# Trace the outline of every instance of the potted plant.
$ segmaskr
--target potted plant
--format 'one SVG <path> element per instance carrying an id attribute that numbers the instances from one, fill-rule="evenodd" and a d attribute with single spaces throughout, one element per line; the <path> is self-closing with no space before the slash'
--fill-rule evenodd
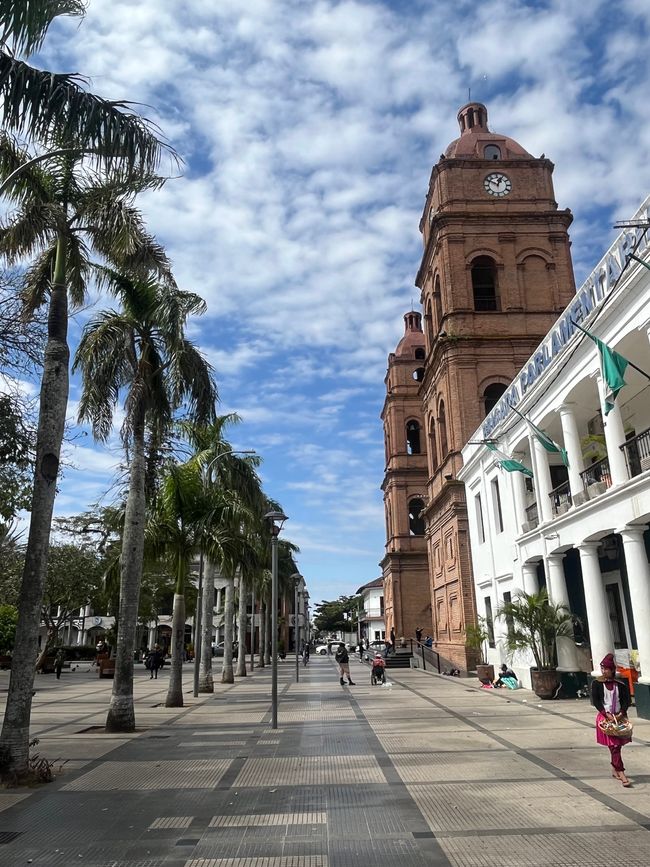
<path id="1" fill-rule="evenodd" d="M 531 671 L 533 689 L 537 696 L 543 699 L 553 698 L 560 683 L 557 671 L 557 656 L 556 643 L 558 638 L 565 637 L 573 638 L 573 616 L 564 606 L 551 604 L 545 589 L 535 594 L 519 593 L 512 601 L 503 603 L 496 615 L 508 624 L 506 643 L 509 652 L 529 651 L 533 656 L 536 665 Z"/>
<path id="2" fill-rule="evenodd" d="M 494 665 L 487 663 L 487 652 L 489 636 L 486 619 L 478 615 L 477 622 L 466 626 L 465 635 L 466 639 L 465 644 L 468 649 L 473 650 L 478 658 L 477 667 L 477 677 L 483 683 L 491 683 L 495 680 Z"/>

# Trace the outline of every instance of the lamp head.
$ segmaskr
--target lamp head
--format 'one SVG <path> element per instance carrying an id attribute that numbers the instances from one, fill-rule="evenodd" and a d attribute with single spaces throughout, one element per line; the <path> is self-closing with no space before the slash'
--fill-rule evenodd
<path id="1" fill-rule="evenodd" d="M 281 531 L 284 523 L 288 518 L 283 512 L 275 510 L 265 513 L 264 519 L 268 521 L 270 525 L 271 533 L 274 537 L 277 537 Z"/>
<path id="2" fill-rule="evenodd" d="M 297 587 L 303 580 L 303 576 L 298 572 L 291 574 L 290 578 L 295 584 Z"/>

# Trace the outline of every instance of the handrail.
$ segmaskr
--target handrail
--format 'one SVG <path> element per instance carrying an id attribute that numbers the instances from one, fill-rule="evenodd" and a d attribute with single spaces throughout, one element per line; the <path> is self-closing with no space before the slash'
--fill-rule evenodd
<path id="1" fill-rule="evenodd" d="M 430 653 L 432 657 L 435 657 L 435 660 L 429 660 L 430 665 L 434 665 L 437 669 L 438 673 L 441 673 L 440 654 L 428 646 L 421 642 L 419 642 L 415 639 L 416 648 L 414 653 L 414 639 L 410 639 L 411 649 L 411 653 L 415 655 L 415 653 L 420 653 L 422 660 L 424 670 L 426 671 L 426 652 Z"/>
<path id="2" fill-rule="evenodd" d="M 628 471 L 631 478 L 635 477 L 650 468 L 650 428 L 632 437 L 620 446 L 625 455 Z"/>
<path id="3" fill-rule="evenodd" d="M 598 482 L 603 482 L 608 489 L 612 486 L 612 482 L 608 457 L 606 457 L 593 463 L 580 473 L 585 489 L 591 484 Z"/>

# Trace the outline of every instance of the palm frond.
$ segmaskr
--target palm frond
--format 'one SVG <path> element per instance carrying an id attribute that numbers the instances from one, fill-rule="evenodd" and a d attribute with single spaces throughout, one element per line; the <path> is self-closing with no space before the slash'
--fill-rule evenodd
<path id="1" fill-rule="evenodd" d="M 127 201 L 115 199 L 100 202 L 83 202 L 82 218 L 84 227 L 91 235 L 95 249 L 120 270 L 144 278 L 152 272 L 165 279 L 171 278 L 171 266 L 164 248 L 146 229 L 142 215 L 139 210 Z"/>
<path id="2" fill-rule="evenodd" d="M 192 418 L 200 424 L 207 424 L 214 418 L 218 392 L 212 373 L 212 368 L 192 342 L 183 338 L 180 345 L 172 355 L 166 374 L 174 404 L 179 406 L 185 403 Z"/>
<path id="3" fill-rule="evenodd" d="M 0 179 L 4 182 L 15 172 L 20 170 L 4 193 L 6 197 L 16 203 L 34 200 L 47 201 L 52 199 L 52 183 L 40 164 L 26 166 L 32 158 L 32 154 L 20 145 L 17 140 L 3 130 L 0 134 Z"/>
<path id="4" fill-rule="evenodd" d="M 55 236 L 49 244 L 26 271 L 21 292 L 23 304 L 23 317 L 27 322 L 32 318 L 35 312 L 45 303 L 47 299 L 54 270 L 57 248 L 57 240 Z"/>
<path id="5" fill-rule="evenodd" d="M 85 3 L 80 0 L 20 0 L 20 2 L 8 2 L 0 3 L 0 42 L 11 45 L 14 51 L 28 55 L 40 48 L 48 30 L 55 18 L 65 15 L 85 17 Z"/>
<path id="6" fill-rule="evenodd" d="M 0 105 L 4 127 L 48 146 L 69 143 L 94 152 L 108 164 L 114 159 L 122 160 L 126 165 L 148 171 L 156 168 L 165 153 L 178 165 L 180 158 L 169 144 L 163 141 L 161 132 L 154 124 L 134 113 L 131 104 L 123 101 L 108 101 L 87 91 L 87 80 L 79 75 L 57 74 L 37 69 L 4 51 L 0 51 Z"/>
<path id="7" fill-rule="evenodd" d="M 17 264 L 47 246 L 56 233 L 56 225 L 62 216 L 60 210 L 47 203 L 33 201 L 26 204 L 22 209 L 0 225 L 0 254 L 10 266 Z"/>

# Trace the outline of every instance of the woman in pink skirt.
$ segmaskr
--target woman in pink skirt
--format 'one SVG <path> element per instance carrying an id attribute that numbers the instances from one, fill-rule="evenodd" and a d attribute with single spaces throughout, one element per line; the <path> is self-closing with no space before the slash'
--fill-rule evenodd
<path id="1" fill-rule="evenodd" d="M 609 654 L 600 662 L 601 676 L 592 681 L 592 703 L 598 712 L 596 719 L 596 737 L 597 743 L 608 747 L 611 755 L 612 775 L 620 781 L 624 787 L 629 787 L 631 783 L 626 776 L 621 754 L 622 747 L 631 741 L 631 737 L 617 737 L 608 735 L 601 731 L 599 724 L 602 720 L 621 720 L 626 719 L 630 701 L 629 687 L 626 683 L 615 678 L 616 664 L 613 654 Z"/>

